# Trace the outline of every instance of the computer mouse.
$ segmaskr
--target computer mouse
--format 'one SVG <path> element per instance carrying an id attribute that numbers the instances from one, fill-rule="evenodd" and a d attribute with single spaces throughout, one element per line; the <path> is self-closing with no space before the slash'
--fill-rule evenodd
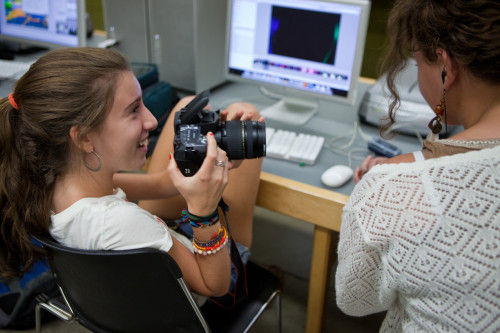
<path id="1" fill-rule="evenodd" d="M 335 165 L 324 171 L 321 176 L 321 180 L 324 185 L 331 187 L 339 187 L 343 185 L 350 180 L 353 175 L 353 169 L 348 166 L 338 164 L 340 165 Z"/>

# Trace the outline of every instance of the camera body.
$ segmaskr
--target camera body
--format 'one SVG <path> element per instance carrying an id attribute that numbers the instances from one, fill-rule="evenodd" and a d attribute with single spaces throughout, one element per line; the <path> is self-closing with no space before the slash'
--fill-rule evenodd
<path id="1" fill-rule="evenodd" d="M 265 156 L 266 145 L 265 126 L 264 122 L 250 121 L 220 121 L 220 110 L 215 111 L 203 110 L 209 100 L 209 92 L 208 90 L 201 93 L 197 96 L 185 107 L 175 114 L 174 125 L 175 134 L 174 137 L 174 157 L 180 170 L 184 176 L 192 176 L 198 171 L 206 155 L 207 147 L 206 135 L 209 131 L 213 133 L 218 145 L 221 149 L 225 150 L 229 159 L 235 160 Z"/>

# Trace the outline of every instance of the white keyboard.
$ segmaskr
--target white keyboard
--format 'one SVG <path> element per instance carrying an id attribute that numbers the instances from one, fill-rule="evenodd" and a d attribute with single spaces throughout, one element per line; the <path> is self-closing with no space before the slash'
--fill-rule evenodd
<path id="1" fill-rule="evenodd" d="M 29 68 L 33 62 L 14 61 L 10 60 L 4 60 L 0 59 L 0 79 L 17 79 L 21 77 Z"/>
<path id="2" fill-rule="evenodd" d="M 311 165 L 315 163 L 323 145 L 325 137 L 307 134 L 266 127 L 266 156 L 309 164 Z"/>

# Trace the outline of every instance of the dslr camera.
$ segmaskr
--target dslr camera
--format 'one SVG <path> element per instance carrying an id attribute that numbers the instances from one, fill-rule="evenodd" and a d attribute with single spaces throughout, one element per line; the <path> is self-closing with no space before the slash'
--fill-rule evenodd
<path id="1" fill-rule="evenodd" d="M 266 138 L 265 123 L 256 121 L 220 121 L 220 110 L 215 111 L 203 110 L 209 100 L 209 91 L 207 90 L 197 96 L 185 107 L 175 114 L 174 125 L 175 134 L 173 143 L 174 145 L 174 157 L 183 176 L 192 176 L 198 171 L 206 155 L 207 147 L 206 135 L 209 131 L 213 133 L 218 146 L 226 152 L 229 159 L 234 160 L 257 158 L 266 155 Z"/>

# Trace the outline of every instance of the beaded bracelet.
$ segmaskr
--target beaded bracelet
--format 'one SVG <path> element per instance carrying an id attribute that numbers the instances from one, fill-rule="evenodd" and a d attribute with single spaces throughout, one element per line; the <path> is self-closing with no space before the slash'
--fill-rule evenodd
<path id="1" fill-rule="evenodd" d="M 193 237 L 193 248 L 195 252 L 204 255 L 211 254 L 215 254 L 223 248 L 227 243 L 229 238 L 226 229 L 222 226 L 218 231 L 209 241 L 202 242 Z"/>
<path id="2" fill-rule="evenodd" d="M 208 227 L 213 225 L 219 221 L 219 217 L 217 209 L 211 214 L 207 216 L 198 216 L 190 213 L 185 209 L 181 212 L 182 217 L 182 221 L 185 222 L 189 221 L 190 223 L 193 228 L 200 228 Z"/>

